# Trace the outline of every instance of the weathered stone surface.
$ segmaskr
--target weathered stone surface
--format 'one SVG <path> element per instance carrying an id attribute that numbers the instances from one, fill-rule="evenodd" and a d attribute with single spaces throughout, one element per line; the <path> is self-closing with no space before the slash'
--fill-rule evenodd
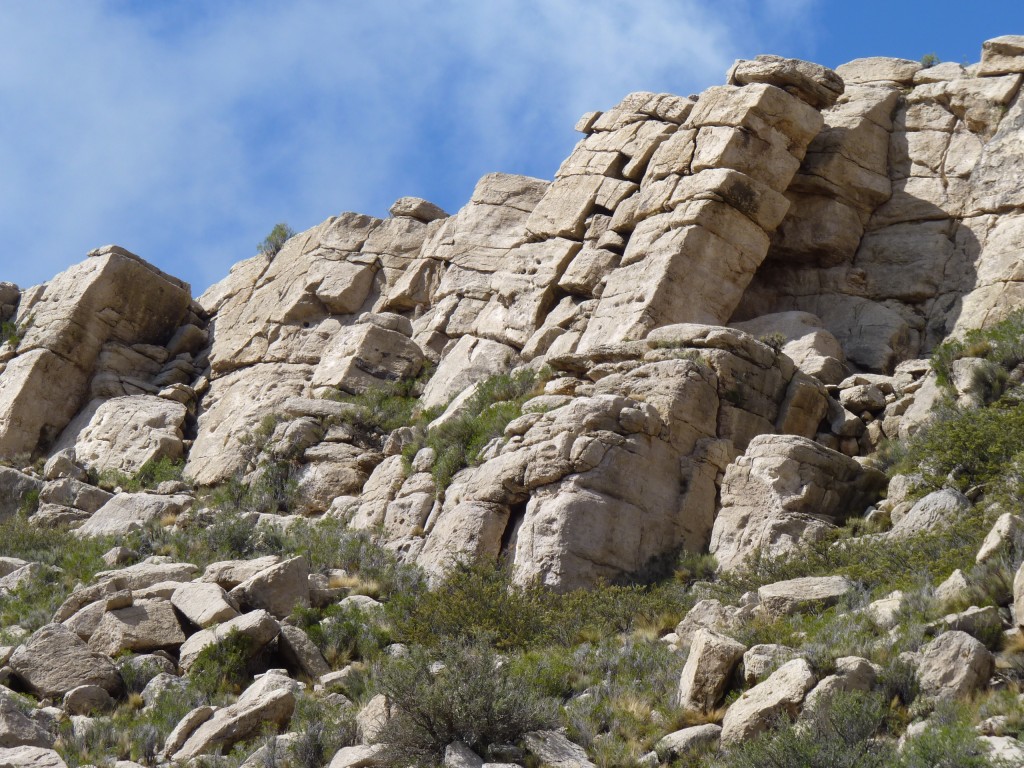
<path id="1" fill-rule="evenodd" d="M 279 638 L 279 649 L 288 664 L 302 675 L 315 680 L 330 672 L 330 667 L 319 650 L 302 629 L 282 623 Z"/>
<path id="2" fill-rule="evenodd" d="M 57 443 L 56 449 L 73 448 L 77 463 L 97 472 L 114 471 L 133 476 L 146 462 L 164 459 L 176 462 L 183 457 L 183 433 L 187 410 L 183 404 L 150 395 L 135 395 L 91 402 L 65 429 Z"/>
<path id="3" fill-rule="evenodd" d="M 183 495 L 164 496 L 146 493 L 122 493 L 114 496 L 77 529 L 77 534 L 81 536 L 106 536 L 123 535 L 146 526 L 150 522 L 160 520 L 165 517 L 173 518 L 190 508 L 193 500 L 191 496 Z"/>
<path id="4" fill-rule="evenodd" d="M 982 543 L 976 556 L 976 562 L 980 564 L 998 556 L 1024 550 L 1024 518 L 1008 512 L 1000 515 Z"/>
<path id="5" fill-rule="evenodd" d="M 267 555 L 250 560 L 238 560 L 220 561 L 210 564 L 204 571 L 201 581 L 215 583 L 227 590 L 232 589 L 253 576 L 281 562 L 281 558 L 276 555 Z"/>
<path id="6" fill-rule="evenodd" d="M 985 41 L 982 45 L 982 58 L 977 73 L 981 76 L 992 76 L 1013 73 L 1024 73 L 1024 36 L 1014 35 L 1007 35 Z"/>
<path id="7" fill-rule="evenodd" d="M 43 487 L 43 483 L 39 479 L 23 473 L 10 467 L 0 466 L 0 519 L 6 518 L 18 513 L 24 504 L 26 496 L 31 493 L 39 493 Z"/>
<path id="8" fill-rule="evenodd" d="M 731 745 L 751 739 L 769 728 L 775 719 L 781 716 L 795 717 L 807 693 L 813 688 L 817 681 L 807 661 L 798 658 L 783 665 L 764 681 L 742 694 L 728 709 L 722 724 L 721 741 L 723 745 Z"/>
<path id="9" fill-rule="evenodd" d="M 682 709 L 703 712 L 711 711 L 724 695 L 726 688 L 734 670 L 746 650 L 746 646 L 726 636 L 704 629 L 699 629 L 694 634 L 686 664 L 681 674 L 677 699 L 679 705 Z"/>
<path id="10" fill-rule="evenodd" d="M 213 625 L 228 621 L 238 616 L 239 612 L 233 601 L 219 584 L 205 582 L 189 582 L 176 588 L 170 599 L 171 604 L 185 616 L 192 623 L 202 628 L 208 628 Z"/>
<path id="11" fill-rule="evenodd" d="M 824 577 L 804 577 L 762 586 L 757 590 L 761 607 L 772 616 L 779 617 L 807 610 L 821 609 L 834 604 L 853 591 L 855 585 L 844 576 L 826 576 Z"/>
<path id="12" fill-rule="evenodd" d="M 38 747 L 52 747 L 54 743 L 54 736 L 25 713 L 13 694 L 5 688 L 0 690 L 0 749 L 6 749 L 25 746 Z"/>
<path id="13" fill-rule="evenodd" d="M 357 735 L 363 745 L 374 743 L 392 716 L 392 706 L 385 694 L 377 694 L 366 703 L 356 716 Z"/>
<path id="14" fill-rule="evenodd" d="M 467 335 L 462 337 L 444 357 L 424 391 L 421 401 L 425 407 L 445 406 L 457 395 L 471 385 L 496 375 L 508 372 L 519 357 L 513 348 L 496 342 Z"/>
<path id="15" fill-rule="evenodd" d="M 68 714 L 77 715 L 90 715 L 112 711 L 116 705 L 115 701 L 105 689 L 95 685 L 83 685 L 68 691 L 63 700 L 63 708 Z"/>
<path id="16" fill-rule="evenodd" d="M 72 689 L 82 685 L 97 685 L 115 696 L 122 689 L 122 680 L 115 666 L 107 656 L 93 651 L 70 630 L 58 624 L 49 624 L 39 629 L 30 637 L 25 645 L 18 647 L 8 663 L 18 678 L 27 688 L 40 697 L 61 697 Z"/>
<path id="17" fill-rule="evenodd" d="M 172 649 L 181 645 L 186 638 L 170 602 L 163 600 L 138 600 L 128 607 L 107 611 L 90 637 L 89 648 L 112 657 L 122 651 L 144 652 L 160 649 Z"/>
<path id="18" fill-rule="evenodd" d="M 413 197 L 402 197 L 395 201 L 389 210 L 390 215 L 397 217 L 410 217 L 424 222 L 428 222 L 447 217 L 447 213 L 434 204 L 421 198 Z"/>
<path id="19" fill-rule="evenodd" d="M 891 538 L 899 538 L 923 532 L 936 530 L 951 524 L 970 509 L 970 501 L 961 493 L 953 489 L 943 489 L 931 493 L 920 499 L 912 507 L 893 527 L 888 534 Z"/>
<path id="20" fill-rule="evenodd" d="M 993 669 L 994 660 L 992 654 L 978 641 L 963 631 L 951 631 L 943 633 L 924 648 L 918 670 L 922 694 L 939 699 L 963 698 L 987 683 Z"/>
<path id="21" fill-rule="evenodd" d="M 344 747 L 336 753 L 329 764 L 329 768 L 377 768 L 385 765 L 385 745 L 362 746 Z"/>
<path id="22" fill-rule="evenodd" d="M 179 648 L 180 666 L 187 671 L 196 658 L 203 649 L 224 639 L 233 631 L 237 631 L 249 637 L 252 641 L 252 653 L 256 653 L 278 636 L 280 629 L 278 622 L 265 610 L 255 610 L 212 628 L 198 632 L 190 636 Z"/>
<path id="23" fill-rule="evenodd" d="M 171 757 L 174 761 L 185 761 L 214 750 L 229 750 L 234 744 L 247 738 L 267 725 L 280 726 L 288 722 L 295 708 L 295 695 L 289 687 L 272 687 L 256 683 L 249 687 L 234 704 L 217 710 L 210 717 L 195 728 L 180 747 Z"/>
<path id="24" fill-rule="evenodd" d="M 658 741 L 655 745 L 655 751 L 661 756 L 672 758 L 682 757 L 691 752 L 713 748 L 718 744 L 722 730 L 721 725 L 707 724 L 689 727 L 670 733 Z"/>
<path id="25" fill-rule="evenodd" d="M 921 70 L 922 66 L 919 62 L 903 59 L 884 57 L 867 57 L 853 60 L 836 68 L 836 73 L 844 80 L 847 85 L 884 82 L 891 82 L 903 85 L 909 85 L 914 82 L 915 74 Z"/>
<path id="26" fill-rule="evenodd" d="M 804 61 L 769 55 L 759 55 L 753 61 L 739 60 L 732 67 L 727 75 L 727 83 L 739 85 L 747 85 L 753 83 L 764 83 L 776 86 L 794 95 L 816 108 L 820 109 L 832 106 L 845 89 L 843 79 L 836 73 L 822 66 Z"/>
<path id="27" fill-rule="evenodd" d="M 240 604 L 252 608 L 264 609 L 281 619 L 288 616 L 296 605 L 309 606 L 309 571 L 307 561 L 302 557 L 296 557 L 281 562 L 255 574 L 232 589 L 229 594 Z"/>
<path id="28" fill-rule="evenodd" d="M 755 685 L 766 678 L 782 665 L 790 661 L 798 655 L 795 650 L 786 646 L 777 644 L 759 644 L 752 647 L 743 654 L 743 670 L 744 682 L 749 686 Z"/>
<path id="29" fill-rule="evenodd" d="M 18 747 L 0 747 L 0 768 L 67 768 L 66 764 L 57 752 L 52 749 L 38 746 L 22 746 Z"/>
<path id="30" fill-rule="evenodd" d="M 594 764 L 588 759 L 586 752 L 583 748 L 573 743 L 558 731 L 534 731 L 524 734 L 523 740 L 527 751 L 539 759 L 541 764 L 551 766 L 551 768 L 595 768 Z"/>
<path id="31" fill-rule="evenodd" d="M 779 435 L 763 435 L 752 439 L 745 454 L 729 466 L 722 482 L 722 507 L 714 524 L 710 548 L 724 570 L 736 568 L 755 548 L 768 555 L 778 555 L 791 550 L 801 541 L 814 540 L 851 515 L 861 513 L 885 485 L 885 477 L 876 470 L 863 467 L 854 460 L 800 437 Z"/>
<path id="32" fill-rule="evenodd" d="M 444 759 L 444 768 L 482 768 L 484 761 L 467 746 L 461 742 L 453 742 L 446 747 Z"/>
<path id="33" fill-rule="evenodd" d="M 199 569 L 191 563 L 180 563 L 170 562 L 170 558 L 161 556 L 152 556 L 142 562 L 128 567 L 109 571 L 101 571 L 95 575 L 94 580 L 102 592 L 108 589 L 102 586 L 105 582 L 111 582 L 134 591 L 142 590 L 164 582 L 183 582 L 190 581 Z"/>

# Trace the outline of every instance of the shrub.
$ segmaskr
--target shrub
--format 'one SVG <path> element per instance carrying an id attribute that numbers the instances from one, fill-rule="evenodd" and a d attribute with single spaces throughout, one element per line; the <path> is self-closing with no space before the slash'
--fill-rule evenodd
<path id="1" fill-rule="evenodd" d="M 951 483 L 961 490 L 974 486 L 990 484 L 1010 469 L 1016 457 L 1024 455 L 1024 405 L 994 406 L 969 410 L 951 408 L 940 411 L 937 420 L 921 429 L 907 442 L 905 455 L 896 470 L 904 472 L 919 471 L 924 477 L 927 488 L 936 489 Z"/>
<path id="2" fill-rule="evenodd" d="M 860 692 L 838 693 L 828 701 L 820 702 L 806 723 L 783 722 L 777 729 L 728 750 L 718 764 L 722 768 L 800 768 L 886 768 L 898 764 L 893 744 L 872 738 L 886 720 L 886 704 L 879 696 Z"/>
<path id="3" fill-rule="evenodd" d="M 198 655 L 189 670 L 189 678 L 192 685 L 206 700 L 212 702 L 225 693 L 239 693 L 250 679 L 250 661 L 252 657 L 253 645 L 251 638 L 234 628 L 221 640 L 206 647 Z"/>
<path id="4" fill-rule="evenodd" d="M 474 393 L 462 407 L 459 415 L 428 431 L 421 427 L 419 437 L 405 448 L 403 454 L 409 462 L 422 447 L 433 448 L 436 455 L 431 471 L 439 494 L 447 487 L 457 472 L 478 462 L 481 451 L 493 440 L 502 436 L 507 425 L 521 414 L 522 405 L 536 392 L 538 385 L 549 376 L 545 371 L 540 374 L 528 369 L 522 369 L 514 373 L 498 375 L 479 383 Z"/>
<path id="5" fill-rule="evenodd" d="M 556 719 L 553 703 L 545 700 L 525 678 L 511 670 L 485 643 L 457 644 L 448 646 L 433 658 L 423 649 L 413 649 L 407 657 L 390 660 L 378 673 L 378 687 L 398 709 L 378 736 L 392 765 L 430 766 L 441 762 L 447 744 L 460 740 L 478 754 L 486 754 L 488 745 L 514 743 L 526 732 L 554 726 Z M 432 666 L 439 661 L 444 667 Z"/>
<path id="6" fill-rule="evenodd" d="M 296 234 L 286 223 L 282 222 L 275 225 L 271 231 L 267 236 L 258 246 L 258 251 L 262 255 L 272 258 L 278 253 L 287 241 Z"/>
<path id="7" fill-rule="evenodd" d="M 376 621 L 374 616 L 367 614 L 356 606 L 342 606 L 335 604 L 321 611 L 299 608 L 292 617 L 296 625 L 304 629 L 312 642 L 316 645 L 331 666 L 337 669 L 356 659 L 369 660 L 375 659 L 390 641 L 390 636 L 387 630 Z"/>
<path id="8" fill-rule="evenodd" d="M 940 63 L 941 61 L 935 53 L 929 53 L 921 56 L 920 63 L 923 68 L 930 68 Z"/>
<path id="9" fill-rule="evenodd" d="M 967 331 L 962 338 L 949 339 L 938 346 L 934 351 L 931 358 L 932 367 L 936 373 L 939 384 L 945 387 L 951 387 L 952 365 L 954 361 L 966 357 L 980 357 L 995 363 L 1005 369 L 1012 369 L 1024 361 L 1024 310 L 1017 310 L 1010 314 L 1003 320 L 986 329 L 975 329 Z"/>
<path id="10" fill-rule="evenodd" d="M 288 747 L 288 753 L 297 768 L 322 768 L 329 763 L 336 752 L 342 748 L 357 743 L 354 708 L 335 705 L 325 700 L 303 695 L 298 700 L 289 726 L 291 731 L 297 734 L 297 739 Z"/>
<path id="11" fill-rule="evenodd" d="M 362 393 L 353 395 L 339 392 L 330 398 L 355 406 L 354 411 L 337 419 L 352 429 L 355 442 L 363 447 L 379 450 L 385 438 L 395 429 L 416 424 L 425 425 L 439 414 L 439 409 L 433 409 L 428 412 L 418 413 L 419 393 L 433 372 L 433 368 L 428 368 L 416 378 L 386 382 L 368 389 Z"/>
<path id="12" fill-rule="evenodd" d="M 988 756 L 988 747 L 979 737 L 977 732 L 966 721 L 963 711 L 954 706 L 941 705 L 929 719 L 930 727 L 920 734 L 907 740 L 901 755 L 900 768 L 987 768 L 993 765 Z"/>
<path id="13" fill-rule="evenodd" d="M 786 336 L 779 331 L 759 336 L 758 341 L 770 347 L 774 352 L 779 353 L 786 343 Z"/>

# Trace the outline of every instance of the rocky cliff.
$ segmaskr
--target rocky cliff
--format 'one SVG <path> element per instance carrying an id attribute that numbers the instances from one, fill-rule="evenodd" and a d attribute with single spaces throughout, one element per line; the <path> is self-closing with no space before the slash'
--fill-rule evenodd
<path id="1" fill-rule="evenodd" d="M 724 84 L 692 97 L 633 92 L 610 110 L 585 114 L 575 127 L 583 136 L 551 181 L 501 174 L 485 175 L 462 210 L 450 215 L 424 200 L 402 197 L 385 220 L 346 212 L 292 238 L 278 251 L 244 260 L 202 295 L 118 246 L 103 246 L 47 283 L 23 290 L 0 283 L 0 459 L 0 508 L 7 517 L 22 509 L 36 528 L 71 526 L 82 536 L 122 536 L 154 525 L 181 528 L 215 523 L 226 494 L 246 520 L 284 530 L 302 517 L 369 532 L 376 543 L 438 583 L 459 563 L 508 561 L 514 583 L 561 590 L 656 577 L 683 551 L 714 554 L 723 573 L 739 569 L 752 555 L 778 557 L 820 540 L 879 500 L 888 483 L 873 456 L 882 444 L 910 436 L 929 419 L 943 384 L 926 359 L 942 341 L 993 326 L 1024 306 L 1024 37 L 1004 37 L 985 43 L 980 63 L 968 67 L 884 58 L 858 59 L 835 69 L 767 55 L 733 65 Z M 219 620 L 240 621 L 238 608 L 275 611 L 256 581 L 307 583 L 303 573 L 205 579 L 232 591 Z M 177 589 L 135 601 L 153 626 L 195 608 Z M 109 655 L 133 646 L 100 610 L 85 639 Z M 194 757 L 217 740 L 197 724 L 167 756 Z M 891 490 L 881 509 L 897 521 L 914 506 Z M 27 660 L 13 668 L 40 695 L 52 695 Z M 801 700 L 815 678 L 792 661 L 787 668 Z M 177 467 L 175 479 L 137 493 L 157 468 Z M 735 705 L 722 740 L 746 737 Z M 701 636 L 692 647 L 721 656 L 724 642 Z M 696 709 L 711 709 L 721 694 L 701 689 Z M 970 376 L 954 382 L 960 397 L 971 399 Z M 683 672 L 683 699 L 701 687 Z M 50 647 L 57 639 L 33 637 L 32 646 Z M 188 646 L 184 635 L 159 647 Z"/>

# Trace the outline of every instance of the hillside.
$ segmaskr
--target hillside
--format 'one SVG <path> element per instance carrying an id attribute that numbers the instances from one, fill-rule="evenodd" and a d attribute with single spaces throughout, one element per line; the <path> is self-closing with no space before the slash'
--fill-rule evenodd
<path id="1" fill-rule="evenodd" d="M 949 766 L 1024 765 L 1024 491 L 1024 99 L 1024 36 L 988 40 L 976 65 L 862 58 L 835 69 L 770 55 L 735 62 L 722 84 L 690 97 L 639 92 L 576 123 L 582 138 L 551 181 L 491 173 L 454 215 L 416 197 L 397 200 L 386 219 L 345 212 L 241 262 L 202 295 L 123 248 L 109 244 L 39 287 L 0 283 L 0 750 L 5 765 L 59 768 L 106 764 L 357 766 Z"/>

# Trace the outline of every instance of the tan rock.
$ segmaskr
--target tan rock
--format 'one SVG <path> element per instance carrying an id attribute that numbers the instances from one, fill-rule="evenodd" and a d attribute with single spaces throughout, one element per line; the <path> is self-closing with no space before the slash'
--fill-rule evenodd
<path id="1" fill-rule="evenodd" d="M 726 636 L 699 628 L 694 634 L 686 664 L 681 674 L 677 699 L 681 709 L 708 713 L 715 707 L 724 695 L 735 668 L 747 649 L 744 645 Z"/>
<path id="2" fill-rule="evenodd" d="M 176 588 L 170 599 L 171 604 L 185 616 L 190 622 L 202 628 L 208 628 L 213 625 L 228 621 L 239 616 L 239 612 L 233 601 L 219 584 L 204 582 L 189 582 Z"/>
<path id="3" fill-rule="evenodd" d="M 820 109 L 832 106 L 844 90 L 844 81 L 837 73 L 822 66 L 799 60 L 770 55 L 759 55 L 753 61 L 739 60 L 732 67 L 727 75 L 727 80 L 730 84 L 745 85 L 753 83 L 764 83 L 776 86 L 794 95 L 814 107 Z"/>
<path id="4" fill-rule="evenodd" d="M 277 637 L 280 631 L 280 625 L 266 610 L 255 610 L 212 628 L 198 632 L 190 636 L 180 647 L 180 665 L 186 672 L 203 649 L 221 641 L 233 631 L 237 631 L 249 637 L 252 641 L 252 652 L 256 653 Z"/>
<path id="5" fill-rule="evenodd" d="M 585 750 L 572 742 L 562 734 L 556 731 L 534 731 L 524 734 L 523 738 L 525 746 L 528 752 L 538 758 L 543 765 L 548 765 L 554 768 L 596 768 L 594 763 L 589 760 Z"/>
<path id="6" fill-rule="evenodd" d="M 992 76 L 1013 73 L 1024 73 L 1024 36 L 1014 35 L 1007 35 L 985 41 L 982 45 L 982 59 L 977 72 L 978 76 Z"/>
<path id="7" fill-rule="evenodd" d="M 181 495 L 165 496 L 146 493 L 122 493 L 114 496 L 91 516 L 76 532 L 81 537 L 123 535 L 166 517 L 173 519 L 191 507 L 193 500 L 191 496 Z"/>
<path id="8" fill-rule="evenodd" d="M 128 607 L 107 611 L 90 637 L 89 647 L 108 656 L 114 656 L 123 651 L 141 652 L 162 649 L 172 649 L 181 645 L 186 639 L 170 602 L 162 600 L 138 600 Z"/>
<path id="9" fill-rule="evenodd" d="M 757 590 L 761 607 L 770 615 L 778 617 L 809 610 L 819 610 L 833 605 L 853 591 L 855 585 L 844 576 L 826 576 L 824 577 L 804 577 L 762 586 Z"/>
<path id="10" fill-rule="evenodd" d="M 722 724 L 721 741 L 723 745 L 731 745 L 746 741 L 767 730 L 779 716 L 795 717 L 807 693 L 813 688 L 817 681 L 808 663 L 803 659 L 798 658 L 783 665 L 764 681 L 742 694 L 728 709 Z"/>
<path id="11" fill-rule="evenodd" d="M 689 727 L 673 732 L 663 737 L 655 744 L 654 748 L 658 755 L 670 758 L 684 757 L 690 753 L 697 751 L 702 751 L 715 748 L 719 742 L 722 729 L 718 724 L 707 724 Z"/>
<path id="12" fill-rule="evenodd" d="M 891 82 L 903 85 L 909 85 L 915 82 L 915 75 L 922 70 L 922 66 L 919 62 L 903 59 L 884 57 L 867 57 L 853 60 L 836 68 L 836 73 L 848 84 L 857 84 L 887 82 Z"/>
<path id="13" fill-rule="evenodd" d="M 797 651 L 784 645 L 776 644 L 759 644 L 752 647 L 743 654 L 743 674 L 744 682 L 749 686 L 753 686 L 761 682 L 781 666 L 797 657 Z"/>
<path id="14" fill-rule="evenodd" d="M 67 768 L 66 764 L 55 750 L 37 746 L 20 746 L 18 747 L 0 747 L 0 768 Z"/>
<path id="15" fill-rule="evenodd" d="M 231 590 L 229 595 L 242 605 L 254 609 L 263 609 L 280 618 L 288 616 L 296 605 L 309 606 L 309 569 L 305 558 L 300 556 L 286 560 L 257 573 Z"/>
<path id="16" fill-rule="evenodd" d="M 981 643 L 966 633 L 959 631 L 950 631 L 944 633 L 927 645 L 923 650 L 921 661 L 918 667 L 918 677 L 923 695 L 940 699 L 951 699 L 962 698 L 986 685 L 993 669 L 993 656 Z"/>
<path id="17" fill-rule="evenodd" d="M 122 680 L 116 668 L 107 656 L 93 651 L 70 630 L 58 624 L 49 624 L 36 631 L 25 644 L 17 649 L 9 661 L 10 666 L 19 680 L 31 691 L 41 697 L 58 697 L 81 685 L 97 685 L 112 694 L 118 694 L 122 688 Z"/>

